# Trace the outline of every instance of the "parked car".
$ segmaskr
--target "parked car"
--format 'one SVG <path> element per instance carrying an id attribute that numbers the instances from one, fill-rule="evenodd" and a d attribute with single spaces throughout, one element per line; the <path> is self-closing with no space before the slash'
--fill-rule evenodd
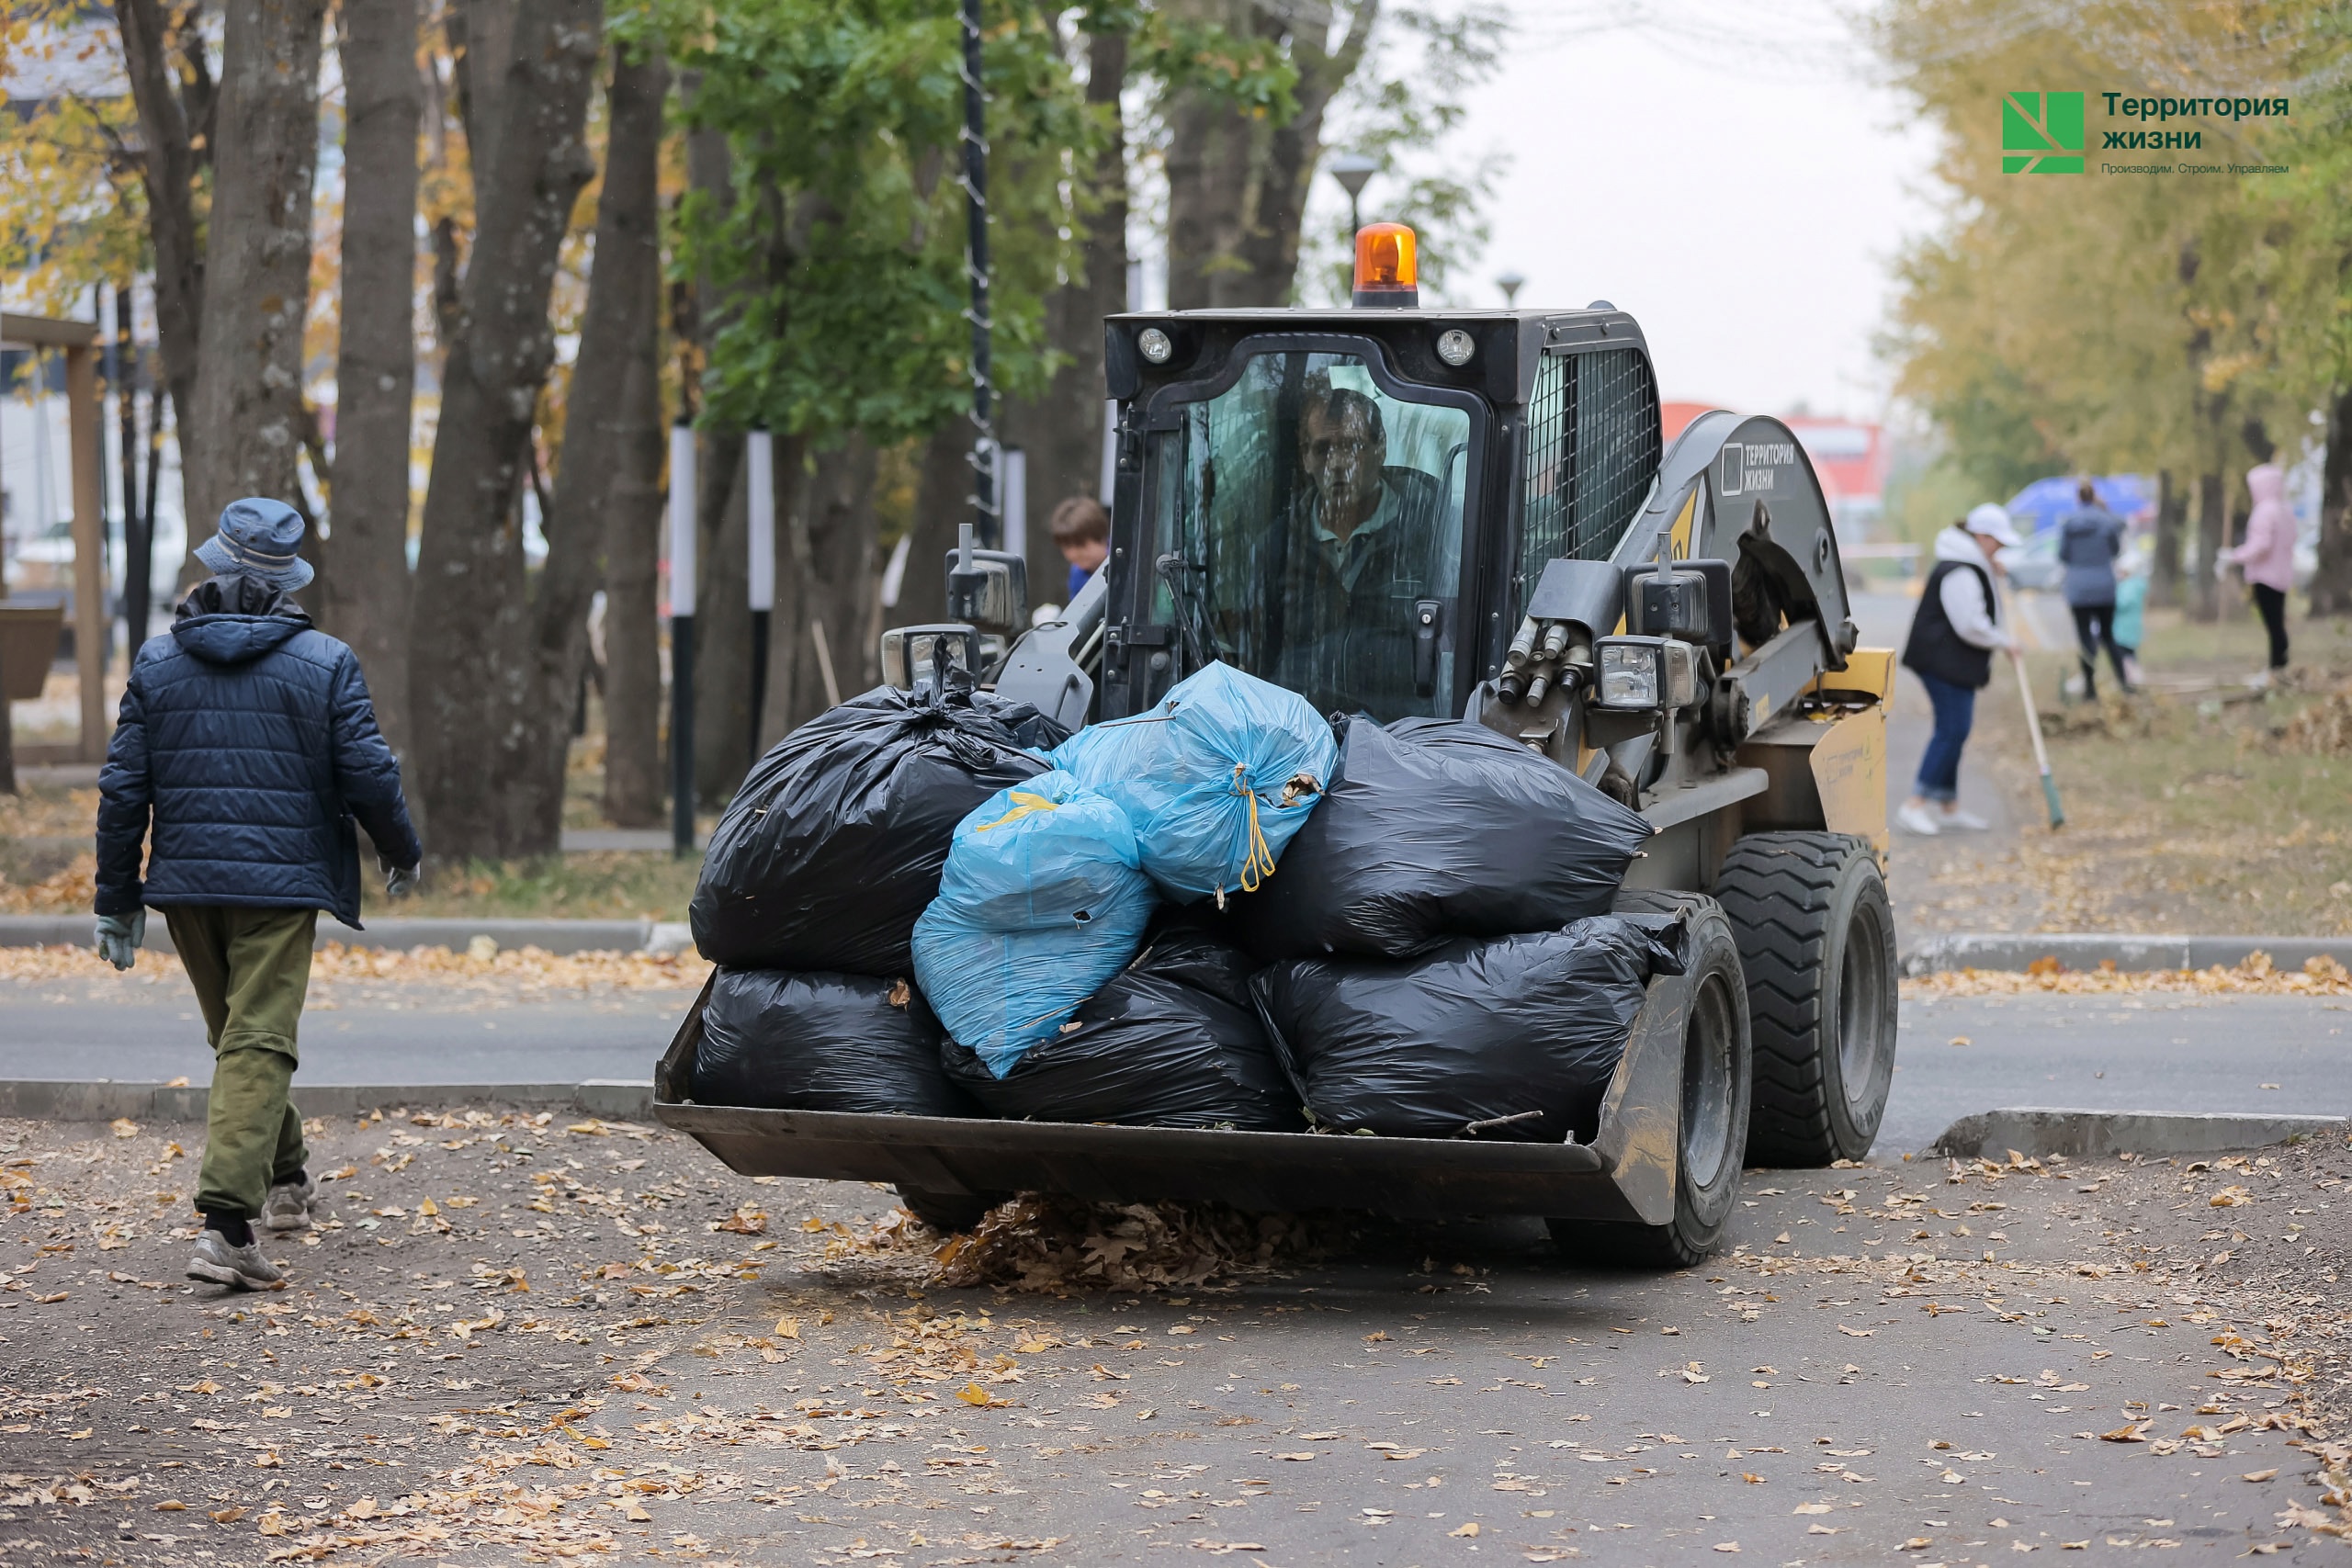
<path id="1" fill-rule="evenodd" d="M 2064 567 L 2056 555 L 2060 530 L 2051 526 L 2030 536 L 2021 545 L 2001 550 L 1999 558 L 2011 583 L 2020 589 L 2040 592 L 2058 590 L 2064 580 Z"/>

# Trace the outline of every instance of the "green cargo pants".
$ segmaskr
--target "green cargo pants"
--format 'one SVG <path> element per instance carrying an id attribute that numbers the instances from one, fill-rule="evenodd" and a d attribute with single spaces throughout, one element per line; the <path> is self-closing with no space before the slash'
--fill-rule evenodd
<path id="1" fill-rule="evenodd" d="M 194 1205 L 200 1211 L 259 1216 L 270 1185 L 293 1179 L 308 1158 L 300 1116 L 288 1095 L 297 1063 L 297 1032 L 307 989 L 317 913 L 314 909 L 269 909 L 220 906 L 178 906 L 164 910 L 175 947 L 196 992 L 217 1060 L 209 1099 L 207 1139 Z"/>

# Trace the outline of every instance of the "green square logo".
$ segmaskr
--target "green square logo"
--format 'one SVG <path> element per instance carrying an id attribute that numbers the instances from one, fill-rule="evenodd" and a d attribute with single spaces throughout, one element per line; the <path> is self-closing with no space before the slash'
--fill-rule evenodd
<path id="1" fill-rule="evenodd" d="M 2081 92 L 2012 92 L 2006 95 L 2001 107 L 2003 168 L 2005 173 L 2077 174 L 2085 172 L 2085 94 Z"/>

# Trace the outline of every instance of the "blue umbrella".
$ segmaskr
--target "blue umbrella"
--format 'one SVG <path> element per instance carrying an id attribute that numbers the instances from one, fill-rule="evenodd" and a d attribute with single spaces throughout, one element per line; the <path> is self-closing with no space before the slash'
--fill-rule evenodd
<path id="1" fill-rule="evenodd" d="M 2005 504 L 2013 520 L 2031 534 L 2052 526 L 2078 507 L 2075 479 L 2069 476 L 2054 476 L 2032 481 Z M 2122 474 L 2093 478 L 2092 482 L 2102 506 L 2126 521 L 2153 511 L 2155 504 L 2151 486 L 2143 475 Z"/>

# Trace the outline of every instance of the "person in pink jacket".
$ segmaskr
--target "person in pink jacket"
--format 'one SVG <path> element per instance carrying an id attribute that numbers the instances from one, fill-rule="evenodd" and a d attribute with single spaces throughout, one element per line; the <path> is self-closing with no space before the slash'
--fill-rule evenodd
<path id="1" fill-rule="evenodd" d="M 2294 516 L 2285 498 L 2285 472 L 2276 464 L 2265 463 L 2249 469 L 2246 479 L 2253 501 L 2244 544 L 2221 552 L 2217 566 L 2224 574 L 2229 565 L 2240 566 L 2267 633 L 2269 649 L 2268 670 L 2258 681 L 2265 685 L 2289 664 L 2289 644 L 2286 624 L 2286 600 L 2292 584 L 2292 561 L 2296 531 Z"/>

